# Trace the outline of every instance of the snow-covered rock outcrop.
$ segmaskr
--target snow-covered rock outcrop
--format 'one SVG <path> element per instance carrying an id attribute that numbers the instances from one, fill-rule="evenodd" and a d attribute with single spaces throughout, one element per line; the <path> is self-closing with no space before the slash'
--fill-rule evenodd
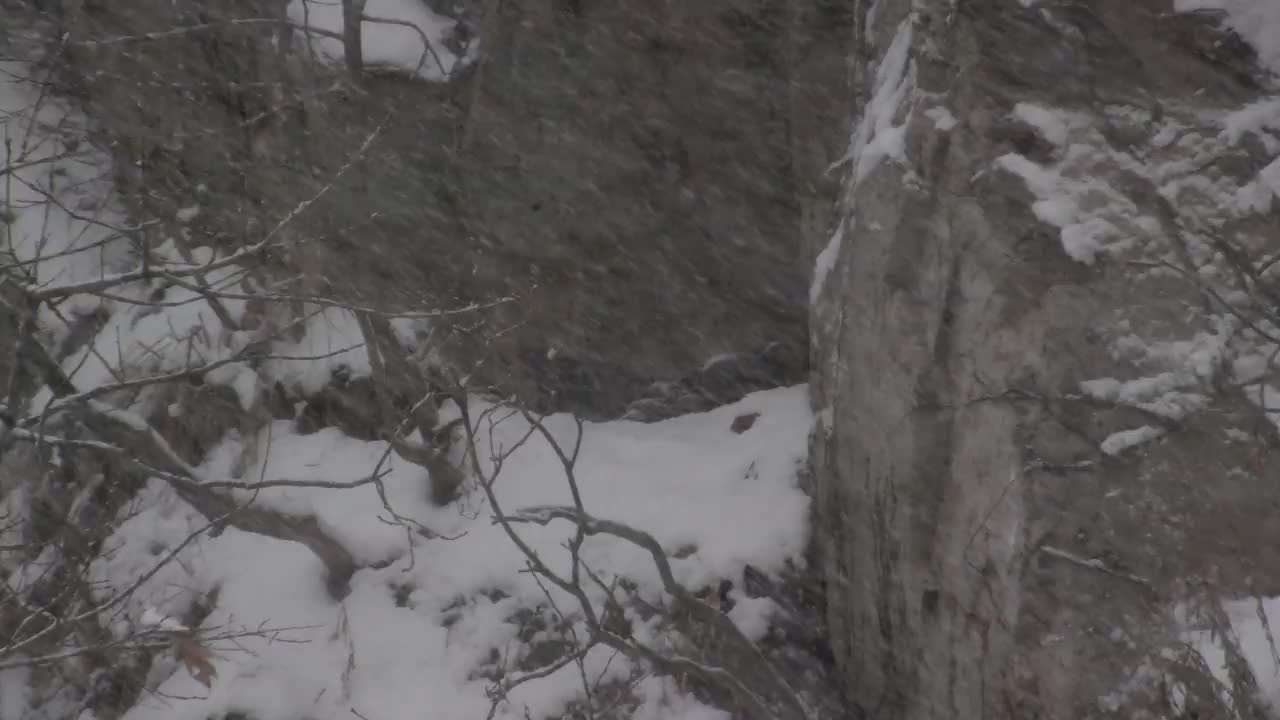
<path id="1" fill-rule="evenodd" d="M 878 1 L 860 2 L 855 77 L 863 104 L 851 135 L 840 229 L 818 256 L 813 309 L 818 502 L 834 644 L 850 700 L 876 718 L 1246 717 L 1280 698 L 1267 640 L 1280 578 L 1269 554 L 1280 536 L 1275 520 L 1277 339 L 1275 258 L 1279 248 L 1273 166 L 1280 154 L 1276 76 L 1277 5 L 1264 0 L 1231 2 Z"/>

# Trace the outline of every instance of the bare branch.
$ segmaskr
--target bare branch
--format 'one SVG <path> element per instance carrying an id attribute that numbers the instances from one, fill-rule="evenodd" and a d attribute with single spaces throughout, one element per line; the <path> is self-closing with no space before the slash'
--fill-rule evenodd
<path id="1" fill-rule="evenodd" d="M 440 72 L 441 78 L 448 78 L 449 72 L 423 29 L 416 24 L 408 21 L 368 15 L 370 14 L 360 13 L 360 20 L 366 22 L 407 27 L 417 33 L 423 45 L 423 50 L 414 71 L 415 75 L 420 73 L 428 55 L 432 57 Z"/>
<path id="2" fill-rule="evenodd" d="M 270 25 L 275 26 L 283 25 L 305 32 L 341 40 L 343 36 L 339 33 L 302 25 L 280 18 L 234 18 L 226 20 L 182 26 L 166 30 L 130 35 L 96 39 L 66 41 L 65 44 L 72 47 L 83 47 L 92 48 L 177 38 L 186 35 L 207 32 L 238 26 Z"/>
<path id="3" fill-rule="evenodd" d="M 42 301 L 83 293 L 93 293 L 128 283 L 148 279 L 160 274 L 170 278 L 196 277 L 223 268 L 241 264 L 260 255 L 273 247 L 277 236 L 281 231 L 332 190 L 335 185 L 366 152 L 380 134 L 384 126 L 385 121 L 368 134 L 362 143 L 347 161 L 321 189 L 308 198 L 300 202 L 288 213 L 258 242 L 224 257 L 195 267 L 190 266 L 169 264 L 151 268 L 141 267 L 131 271 L 109 275 L 93 280 L 28 290 L 28 294 L 35 300 Z"/>

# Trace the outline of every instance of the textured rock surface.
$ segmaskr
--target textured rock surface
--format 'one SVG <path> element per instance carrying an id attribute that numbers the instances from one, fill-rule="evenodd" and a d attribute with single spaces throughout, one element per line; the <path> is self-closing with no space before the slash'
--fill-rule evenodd
<path id="1" fill-rule="evenodd" d="M 448 7 L 485 39 L 480 59 L 443 85 L 372 72 L 353 88 L 289 48 L 272 25 L 232 26 L 162 40 L 76 47 L 75 58 L 99 72 L 75 74 L 73 84 L 94 102 L 126 168 L 123 185 L 149 213 L 172 217 L 177 208 L 200 205 L 202 213 L 188 228 L 198 242 L 241 243 L 275 224 L 293 205 L 324 187 L 375 127 L 380 133 L 365 155 L 324 198 L 288 228 L 300 244 L 282 261 L 306 278 L 300 289 L 393 309 L 450 306 L 518 293 L 523 301 L 498 309 L 489 325 L 504 330 L 490 379 L 549 397 L 569 398 L 593 387 L 589 401 L 567 404 L 595 415 L 616 414 L 655 380 L 677 380 L 721 353 L 757 353 L 778 342 L 802 357 L 807 331 L 805 288 L 814 233 L 824 233 L 835 188 L 822 174 L 843 148 L 848 18 L 844 4 L 820 0 L 718 0 L 704 3 L 474 2 Z M 62 21 L 73 37 L 119 37 L 236 17 L 283 17 L 284 5 L 276 0 L 225 0 L 193 6 L 146 0 L 125 4 L 88 1 L 62 4 Z M 807 366 L 799 362 L 774 379 L 775 384 L 802 381 Z M 560 357 L 555 363 L 530 360 L 551 351 Z M 479 349 L 460 351 L 469 365 Z"/>
<path id="2" fill-rule="evenodd" d="M 1240 41 L 1217 30 L 1213 17 L 1174 15 L 1169 0 L 1040 2 L 857 2 L 856 80 L 864 114 L 851 154 L 841 229 L 819 261 L 814 313 L 814 403 L 821 417 L 814 454 L 833 640 L 853 706 L 873 718 L 1229 717 L 1219 692 L 1195 687 L 1175 666 L 1189 627 L 1222 629 L 1219 600 L 1276 594 L 1280 579 L 1269 549 L 1279 540 L 1276 435 L 1231 369 L 1236 358 L 1252 352 L 1241 318 L 1266 316 L 1267 303 L 1235 312 L 1212 300 L 1209 288 L 1234 283 L 1221 261 L 1228 245 L 1262 259 L 1277 248 L 1276 221 L 1269 201 L 1244 209 L 1237 200 L 1276 152 L 1263 130 L 1232 140 L 1222 118 L 1265 95 L 1264 76 Z M 1157 439 L 1122 451 L 1125 430 L 1144 428 Z"/>

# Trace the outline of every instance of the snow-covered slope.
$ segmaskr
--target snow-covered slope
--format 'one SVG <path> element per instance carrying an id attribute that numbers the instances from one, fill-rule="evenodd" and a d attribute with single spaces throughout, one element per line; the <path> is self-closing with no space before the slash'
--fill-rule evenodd
<path id="1" fill-rule="evenodd" d="M 159 685 L 126 717 L 130 720 L 197 720 L 233 711 L 264 720 L 303 716 L 322 720 L 350 717 L 350 708 L 380 720 L 484 717 L 494 671 L 514 672 L 530 653 L 531 639 L 519 637 L 529 609 L 551 618 L 554 605 L 567 611 L 575 601 L 555 587 L 543 587 L 525 570 L 526 559 L 493 521 L 478 492 L 455 507 L 431 508 L 421 470 L 392 460 L 386 487 L 395 510 L 455 539 L 423 539 L 385 521 L 385 511 L 372 486 L 354 490 L 284 489 L 263 492 L 256 501 L 274 508 L 308 508 L 369 567 L 356 573 L 350 595 L 339 603 L 328 599 L 319 562 L 303 547 L 230 530 L 197 543 L 130 600 L 130 616 L 139 619 L 149 606 L 180 618 L 201 598 L 216 592 L 215 606 L 203 625 L 223 631 L 280 628 L 279 632 L 215 644 L 217 678 L 210 692 L 171 662 L 153 671 Z M 808 500 L 795 484 L 797 465 L 803 461 L 810 418 L 802 387 L 759 393 L 731 407 L 651 425 L 624 422 L 588 424 L 576 472 L 585 504 L 594 514 L 651 531 L 673 555 L 677 579 L 694 588 L 739 578 L 747 562 L 770 573 L 800 561 L 807 534 Z M 125 586 L 152 564 L 156 553 L 176 546 L 205 522 L 162 484 L 155 481 L 138 500 L 139 507 L 111 540 L 119 550 L 99 567 L 107 588 Z M 354 441 L 331 429 L 300 437 L 279 423 L 263 470 L 267 476 L 337 481 L 367 475 L 384 451 L 384 444 Z M 571 503 L 563 469 L 546 442 L 533 441 L 513 455 L 496 483 L 507 508 Z M 615 538 L 592 539 L 585 545 L 582 557 L 608 581 L 625 576 L 653 603 L 662 595 L 653 563 L 643 551 Z M 496 717 L 554 717 L 582 693 L 579 672 L 572 664 L 549 677 L 518 689 Z M 570 523 L 520 531 L 548 562 L 567 569 Z M 599 647 L 587 657 L 593 682 L 629 681 L 639 671 L 625 658 Z M 701 717 L 706 711 L 653 678 L 642 686 L 653 702 L 671 702 L 661 717 Z M 756 637 L 767 627 L 770 604 L 739 595 L 731 617 Z M 494 430 L 494 443 L 511 446 L 528 428 L 517 415 Z M 729 430 L 735 416 L 760 412 L 754 427 L 741 435 Z M 546 421 L 571 446 L 574 425 L 565 416 Z M 210 461 L 210 477 L 221 477 L 228 447 Z"/>
<path id="2" fill-rule="evenodd" d="M 377 442 L 356 439 L 331 426 L 305 435 L 292 419 L 227 426 L 198 463 L 172 460 L 187 476 L 160 469 L 124 502 L 112 501 L 107 533 L 86 575 L 87 603 L 101 602 L 102 613 L 85 615 L 106 631 L 94 653 L 148 672 L 122 717 L 131 720 L 230 718 L 416 720 L 421 718 L 552 717 L 595 692 L 617 695 L 612 702 L 637 719 L 725 717 L 646 665 L 597 645 L 583 659 L 506 692 L 504 683 L 547 662 L 546 649 L 585 628 L 572 596 L 528 572 L 529 559 L 495 520 L 490 501 L 472 476 L 460 499 L 442 508 L 432 503 L 430 474 Z M 140 250 L 107 181 L 111 164 L 105 155 L 74 151 L 87 120 L 42 97 L 39 85 L 0 84 L 5 131 L 25 153 L 8 192 L 4 262 L 31 268 L 13 281 L 27 294 L 83 287 L 40 318 L 39 340 L 50 347 L 68 346 L 56 368 L 75 391 L 44 387 L 14 412 L 22 441 L 58 443 L 69 425 L 41 423 L 85 402 L 138 432 L 173 438 L 168 427 L 223 411 L 168 394 L 162 377 L 228 390 L 245 416 L 260 417 L 267 392 L 278 386 L 300 398 L 320 393 L 338 372 L 351 381 L 374 371 L 353 309 L 288 302 L 303 315 L 282 321 L 253 298 L 262 289 L 234 254 L 196 243 L 186 228 L 201 212 L 195 206 L 162 221 L 145 260 L 156 273 L 134 273 Z M 587 513 L 650 533 L 669 557 L 675 580 L 693 591 L 708 590 L 747 639 L 763 638 L 776 608 L 771 600 L 742 593 L 745 567 L 770 575 L 804 566 L 810 501 L 797 484 L 812 420 L 804 386 L 756 393 L 732 405 L 655 424 L 620 421 L 582 425 L 581 453 L 571 470 Z M 552 445 L 520 412 L 471 397 L 476 464 L 509 514 L 534 506 L 574 504 L 565 466 Z M 657 648 L 675 648 L 661 614 L 642 612 L 672 602 L 648 552 L 612 535 L 586 538 L 580 556 L 599 583 L 583 582 L 589 601 L 602 606 L 614 590 L 636 601 L 625 610 L 631 633 Z M 348 551 L 358 568 L 344 596 L 335 600 L 322 561 L 305 545 L 238 529 L 189 504 L 184 483 L 203 485 L 249 507 L 306 519 Z M 0 720 L 92 718 L 102 666 L 80 665 L 86 687 L 25 670 L 27 652 L 8 654 L 0 642 Z M 54 554 L 28 544 L 33 488 L 43 482 L 40 468 L 18 464 L 0 483 L 0 505 L 6 518 L 0 568 L 11 592 L 25 594 L 53 565 Z M 543 562 L 567 573 L 571 522 L 512 526 Z M 578 426 L 570 416 L 553 415 L 540 422 L 563 448 L 575 445 Z M 75 507 L 102 503 L 103 473 L 76 489 Z M 79 661 L 81 647 L 68 645 L 39 660 L 41 669 Z M 365 38 L 370 48 L 398 62 L 404 55 L 375 35 Z M 240 355 L 252 343 L 265 343 L 267 359 L 250 363 Z M 331 487 L 374 476 L 380 486 Z M 276 483 L 263 490 L 236 490 L 256 479 Z M 5 65 L 9 78 L 33 72 L 29 66 Z M 470 468 L 472 459 L 454 448 L 454 465 Z M 272 320 L 285 323 L 288 333 L 268 334 Z M 136 455 L 107 443 L 87 448 Z M 69 341 L 78 317 L 92 318 Z"/>

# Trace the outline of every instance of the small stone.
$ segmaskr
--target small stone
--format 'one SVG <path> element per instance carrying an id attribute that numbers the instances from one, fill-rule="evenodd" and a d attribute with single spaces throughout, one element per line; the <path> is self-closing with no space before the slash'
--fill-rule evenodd
<path id="1" fill-rule="evenodd" d="M 752 428 L 760 414 L 761 413 L 750 413 L 737 416 L 733 421 L 730 428 L 735 434 L 741 434 Z"/>

